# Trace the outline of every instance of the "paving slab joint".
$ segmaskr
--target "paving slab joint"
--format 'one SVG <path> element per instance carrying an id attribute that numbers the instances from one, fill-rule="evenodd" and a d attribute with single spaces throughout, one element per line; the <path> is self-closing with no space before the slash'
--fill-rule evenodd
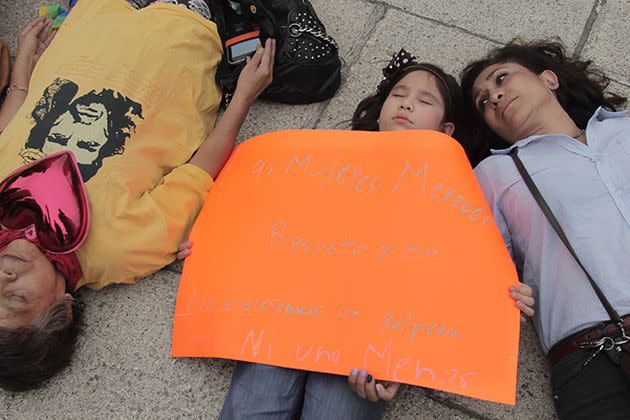
<path id="1" fill-rule="evenodd" d="M 385 17 L 387 10 L 387 6 L 382 5 L 375 5 L 366 22 L 361 29 L 357 40 L 343 57 L 340 57 L 342 61 L 342 85 L 346 83 L 348 73 L 351 66 L 359 59 L 360 55 L 368 40 L 376 29 L 378 25 Z M 322 103 L 322 104 L 315 113 L 315 117 L 310 119 L 302 128 L 308 128 L 315 129 L 319 124 L 331 100 L 329 99 Z"/>
<path id="2" fill-rule="evenodd" d="M 613 76 L 608 76 L 608 78 L 612 81 L 617 83 L 625 87 L 626 87 L 630 88 L 630 81 L 625 81 Z"/>
<path id="3" fill-rule="evenodd" d="M 388 4 L 381 0 L 363 0 L 374 5 L 379 5 L 417 18 L 425 20 L 434 24 L 458 31 L 468 35 L 476 37 L 497 45 L 503 45 L 504 42 L 469 30 L 453 24 L 446 23 L 438 19 L 416 13 L 398 6 Z"/>
<path id="4" fill-rule="evenodd" d="M 460 412 L 462 414 L 470 418 L 481 420 L 494 420 L 494 418 L 483 415 L 475 411 L 455 402 L 447 396 L 442 396 L 440 392 L 429 389 L 427 388 L 426 397 L 439 404 L 449 409 Z"/>
<path id="5" fill-rule="evenodd" d="M 579 58 L 582 53 L 585 46 L 590 36 L 592 29 L 601 9 L 605 7 L 607 0 L 595 0 L 588 18 L 586 22 L 581 35 L 572 56 L 573 60 Z"/>
<path id="6" fill-rule="evenodd" d="M 360 36 L 357 37 L 357 41 L 352 45 L 345 57 L 345 64 L 348 68 L 354 64 L 358 59 L 363 49 L 380 22 L 384 19 L 388 8 L 388 6 L 381 4 L 373 4 L 374 8 L 360 31 Z"/>

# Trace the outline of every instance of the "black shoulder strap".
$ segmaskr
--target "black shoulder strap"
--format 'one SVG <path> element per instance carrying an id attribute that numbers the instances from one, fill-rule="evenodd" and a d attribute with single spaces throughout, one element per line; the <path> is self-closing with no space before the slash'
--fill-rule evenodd
<path id="1" fill-rule="evenodd" d="M 595 292 L 606 310 L 613 321 L 617 323 L 622 322 L 621 317 L 614 309 L 581 262 L 571 245 L 562 228 L 526 169 L 518 155 L 517 148 L 515 147 L 510 151 L 510 155 L 527 186 L 551 225 L 568 250 L 573 256 L 586 275 Z"/>

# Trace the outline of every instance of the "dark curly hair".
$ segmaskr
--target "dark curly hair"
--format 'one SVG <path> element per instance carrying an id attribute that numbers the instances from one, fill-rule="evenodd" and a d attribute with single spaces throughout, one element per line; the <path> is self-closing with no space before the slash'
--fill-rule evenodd
<path id="1" fill-rule="evenodd" d="M 70 112 L 76 122 L 80 120 L 76 110 L 79 105 L 88 106 L 93 103 L 103 104 L 107 111 L 107 142 L 101 147 L 97 159 L 90 165 L 79 163 L 79 168 L 85 182 L 95 175 L 102 165 L 103 159 L 114 155 L 123 153 L 125 143 L 136 126 L 133 117 L 143 118 L 142 113 L 142 105 L 110 89 L 104 89 L 98 93 L 93 90 L 80 97 L 75 97 L 80 87 L 72 81 L 57 78 L 51 85 L 46 88 L 42 97 L 36 105 L 31 115 L 35 122 L 25 146 L 29 148 L 41 150 L 42 149 L 51 130 L 58 118 L 66 112 Z"/>
<path id="2" fill-rule="evenodd" d="M 605 93 L 610 81 L 600 70 L 593 67 L 591 61 L 571 58 L 561 43 L 554 40 L 543 40 L 528 42 L 513 38 L 507 45 L 493 49 L 482 59 L 468 64 L 461 73 L 462 87 L 466 110 L 470 116 L 472 133 L 477 142 L 485 142 L 489 147 L 498 148 L 507 147 L 507 143 L 489 129 L 483 120 L 473 101 L 472 91 L 474 83 L 483 70 L 494 64 L 511 62 L 519 64 L 538 75 L 545 70 L 551 70 L 558 76 L 559 86 L 555 93 L 560 104 L 580 129 L 585 129 L 589 119 L 599 106 L 616 111 L 624 105 L 626 98 L 614 93 Z"/>
<path id="3" fill-rule="evenodd" d="M 427 63 L 414 63 L 403 67 L 377 89 L 375 93 L 363 99 L 358 105 L 353 115 L 351 124 L 352 130 L 379 131 L 378 119 L 382 108 L 393 87 L 407 75 L 415 71 L 423 70 L 433 74 L 438 80 L 437 86 L 446 108 L 443 121 L 453 122 L 455 130 L 452 136 L 461 144 L 473 166 L 479 162 L 479 151 L 468 132 L 467 121 L 463 116 L 464 105 L 462 91 L 456 79 L 446 73 L 438 66 Z"/>
<path id="4" fill-rule="evenodd" d="M 79 334 L 83 331 L 84 323 L 84 304 L 74 296 L 70 304 L 71 310 L 68 310 L 68 300 L 64 298 L 57 301 L 34 321 L 28 325 L 16 328 L 0 328 L 0 387 L 10 392 L 20 392 L 35 389 L 70 364 Z"/>

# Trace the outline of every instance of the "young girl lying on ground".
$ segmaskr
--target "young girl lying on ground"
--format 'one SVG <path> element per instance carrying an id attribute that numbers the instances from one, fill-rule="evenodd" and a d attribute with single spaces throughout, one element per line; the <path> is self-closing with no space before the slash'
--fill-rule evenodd
<path id="1" fill-rule="evenodd" d="M 462 86 L 471 111 L 479 116 L 478 127 L 485 132 L 496 150 L 475 169 L 501 232 L 525 283 L 531 286 L 539 306 L 534 322 L 542 346 L 552 364 L 552 386 L 557 413 L 561 419 L 630 418 L 630 381 L 622 373 L 620 357 L 630 326 L 630 290 L 628 279 L 630 263 L 630 119 L 627 113 L 613 111 L 623 106 L 625 98 L 604 91 L 610 81 L 600 72 L 592 68 L 590 62 L 570 59 L 560 44 L 547 41 L 527 44 L 514 42 L 490 52 L 485 58 L 471 64 L 463 71 Z M 516 166 L 518 156 L 557 220 L 575 254 L 571 254 L 544 214 Z M 587 271 L 610 304 L 608 311 L 590 283 Z M 617 322 L 610 322 L 615 313 L 625 317 Z"/>
<path id="2" fill-rule="evenodd" d="M 54 171 L 35 168 L 45 174 L 33 190 L 8 188 L 0 199 L 0 320 L 0 386 L 18 391 L 37 387 L 69 363 L 82 325 L 82 308 L 72 296 L 81 286 L 98 289 L 114 283 L 133 283 L 172 262 L 178 244 L 185 238 L 214 180 L 229 155 L 240 128 L 254 100 L 271 81 L 275 47 L 273 39 L 258 49 L 242 72 L 234 97 L 218 125 L 213 129 L 221 94 L 215 82 L 215 72 L 223 51 L 215 24 L 208 19 L 210 6 L 201 15 L 180 5 L 155 3 L 137 10 L 124 0 L 79 0 L 54 40 L 34 69 L 40 42 L 47 42 L 41 18 L 26 28 L 30 35 L 21 37 L 19 58 L 26 57 L 25 66 L 17 59 L 11 88 L 0 112 L 0 180 L 9 173 L 47 155 L 70 150 L 76 160 L 79 176 L 53 183 Z M 72 218 L 70 214 L 52 214 L 44 204 L 54 202 L 61 186 L 73 192 L 75 200 L 82 201 L 84 180 L 91 217 Z M 79 235 L 67 243 L 59 225 Z M 201 1 L 194 1 L 194 10 L 201 8 Z M 22 195 L 20 199 L 11 196 L 18 190 Z"/>
<path id="3" fill-rule="evenodd" d="M 375 380 L 367 371 L 354 369 L 348 377 L 323 373 L 303 371 L 255 363 L 237 362 L 232 380 L 220 417 L 224 419 L 258 418 L 289 419 L 376 419 L 381 417 L 387 402 L 394 398 L 400 384 Z M 352 121 L 352 130 L 383 131 L 425 129 L 438 131 L 459 138 L 469 156 L 474 156 L 474 150 L 459 135 L 463 102 L 460 88 L 456 80 L 435 65 L 416 62 L 416 58 L 402 50 L 383 71 L 385 76 L 374 94 L 361 101 L 354 114 Z M 531 291 L 526 285 L 511 291 L 518 307 L 531 316 Z M 186 242 L 180 245 L 179 259 L 190 255 L 192 243 Z"/>

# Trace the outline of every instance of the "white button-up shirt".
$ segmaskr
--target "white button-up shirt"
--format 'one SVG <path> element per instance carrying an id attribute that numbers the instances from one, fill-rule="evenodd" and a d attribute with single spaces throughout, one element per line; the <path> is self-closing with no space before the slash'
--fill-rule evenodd
<path id="1" fill-rule="evenodd" d="M 545 352 L 562 339 L 581 330 L 610 319 L 583 272 L 550 225 L 522 179 L 508 153 L 514 146 L 519 148 L 519 156 L 561 225 L 579 258 L 620 316 L 630 313 L 630 119 L 625 112 L 612 112 L 599 108 L 590 120 L 586 129 L 587 145 L 566 135 L 536 135 L 519 141 L 507 149 L 492 151 L 493 155 L 481 162 L 475 170 L 505 242 L 514 260 L 522 280 L 533 288 L 537 303 L 534 321 L 542 346 Z"/>

